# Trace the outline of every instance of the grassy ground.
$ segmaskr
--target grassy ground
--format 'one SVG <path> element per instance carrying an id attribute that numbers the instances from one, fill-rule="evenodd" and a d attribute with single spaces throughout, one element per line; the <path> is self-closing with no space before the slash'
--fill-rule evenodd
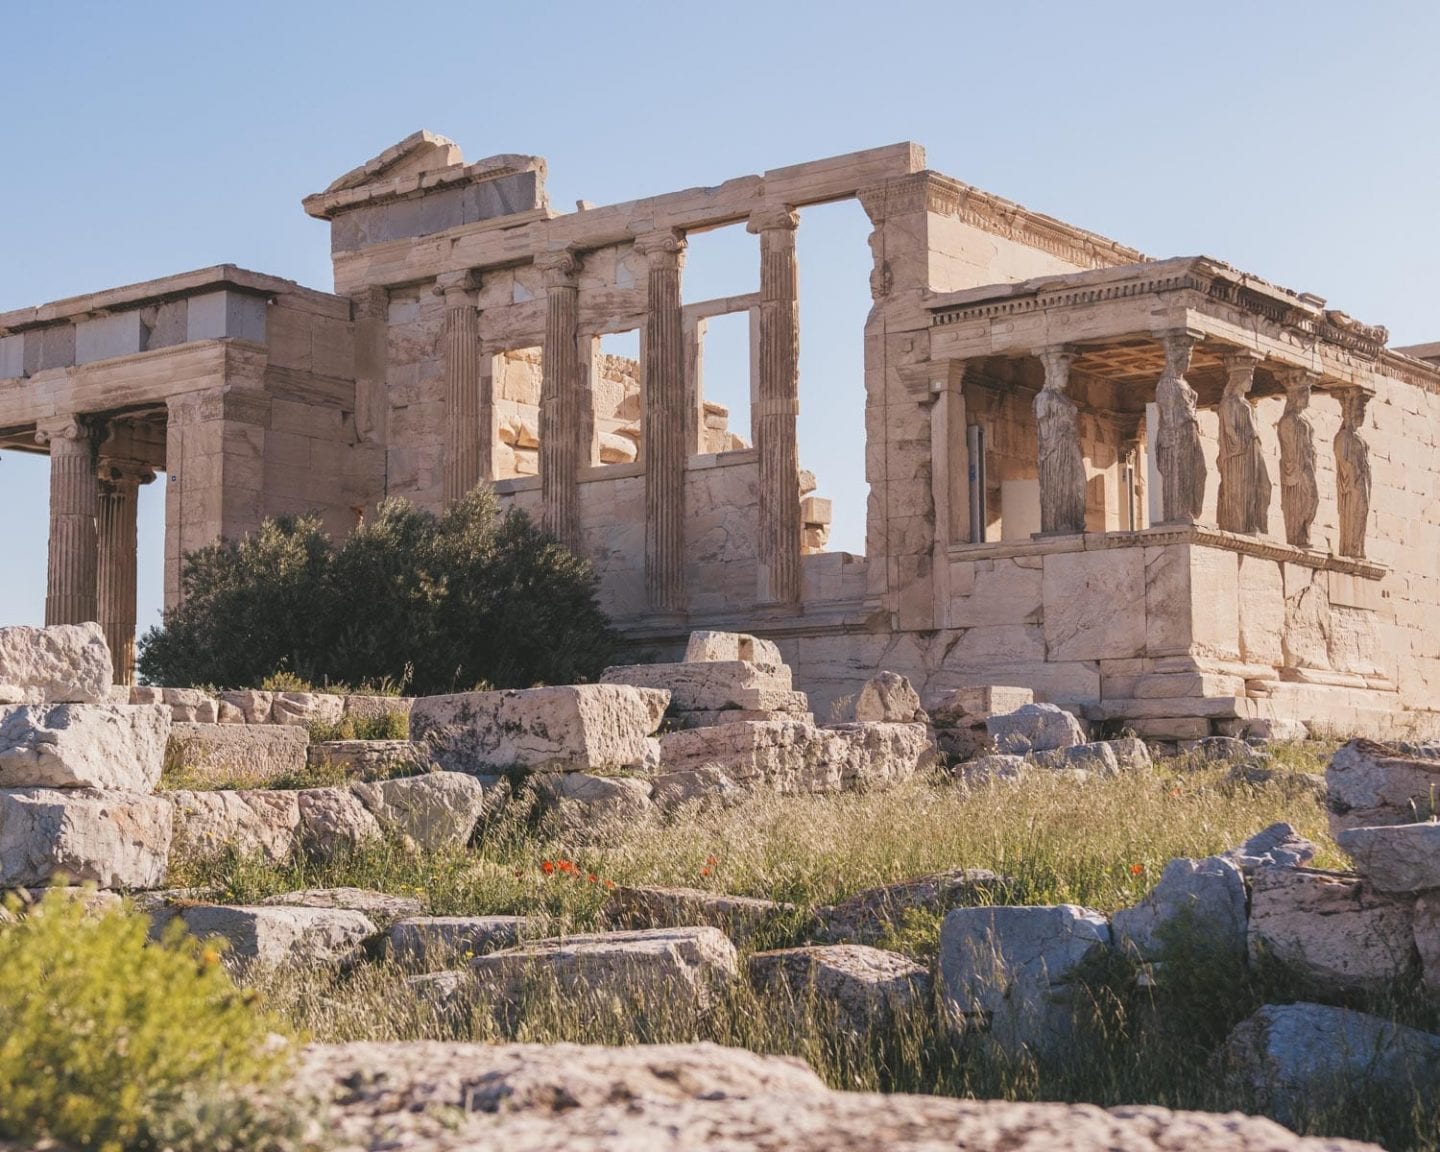
<path id="1" fill-rule="evenodd" d="M 1040 774 L 1023 782 L 963 790 L 945 778 L 915 780 L 889 791 L 825 796 L 753 796 L 734 808 L 694 813 L 669 823 L 634 823 L 610 829 L 601 848 L 545 836 L 518 805 L 485 828 L 470 849 L 419 857 L 386 845 L 322 867 L 298 861 L 280 867 L 233 859 L 186 864 L 171 882 L 213 887 L 225 901 L 243 903 L 303 887 L 351 885 L 419 896 L 431 914 L 544 914 L 564 930 L 595 926 L 610 883 L 676 885 L 775 899 L 808 907 L 835 901 L 866 888 L 957 867 L 989 868 L 1014 880 L 1005 902 L 1024 904 L 1078 903 L 1109 913 L 1142 897 L 1170 858 L 1222 852 L 1274 821 L 1286 820 L 1323 847 L 1319 865 L 1344 866 L 1326 832 L 1324 811 L 1300 773 L 1322 771 L 1328 748 L 1310 745 L 1277 749 L 1276 762 L 1289 774 L 1262 785 L 1232 783 L 1226 769 L 1171 761 L 1149 771 L 1082 783 Z M 491 1004 L 443 1009 L 408 990 L 393 964 L 369 964 L 345 975 L 273 971 L 251 977 L 264 1002 L 303 1032 L 321 1040 L 445 1038 L 622 1043 L 706 1040 L 804 1057 L 835 1087 L 1116 1104 L 1141 1102 L 1214 1111 L 1246 1107 L 1210 1065 L 1213 1052 L 1235 1024 L 1264 1003 L 1316 997 L 1278 972 L 1254 971 L 1235 961 L 1194 957 L 1168 964 L 1159 987 L 1138 988 L 1134 973 L 1118 962 L 1092 974 L 1081 1049 L 1086 1058 L 1049 1066 L 1005 1060 L 980 1042 L 957 1043 L 930 1004 L 899 1015 L 890 1027 L 858 1035 L 839 1025 L 826 1004 L 777 1005 L 740 984 L 704 1014 L 674 1003 L 579 1002 L 536 987 L 517 1022 L 498 1023 Z M 1391 1148 L 1440 1149 L 1435 1116 L 1413 1114 L 1411 1101 L 1331 1101 L 1304 1125 L 1312 1131 L 1382 1140 Z M 914 915 L 885 943 L 927 962 L 934 957 L 940 917 Z M 1430 1003 L 1407 988 L 1384 1000 L 1356 1005 L 1429 1029 L 1440 1027 Z M 564 859 L 577 869 L 546 871 L 545 862 Z M 763 944 L 788 944 L 783 927 Z"/>

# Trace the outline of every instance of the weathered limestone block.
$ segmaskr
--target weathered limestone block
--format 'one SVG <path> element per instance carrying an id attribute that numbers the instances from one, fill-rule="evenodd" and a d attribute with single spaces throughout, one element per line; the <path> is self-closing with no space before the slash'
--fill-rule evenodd
<path id="1" fill-rule="evenodd" d="M 171 723 L 168 711 L 162 706 L 59 704 L 50 706 L 30 705 L 0 708 L 0 787 L 86 787 L 143 793 L 152 791 L 160 778 Z"/>
<path id="2" fill-rule="evenodd" d="M 407 917 L 419 916 L 423 909 L 422 902 L 417 898 L 351 887 L 339 887 L 324 889 L 307 889 L 278 894 L 261 900 L 261 905 L 342 909 L 360 912 L 378 924 L 385 924 Z"/>
<path id="3" fill-rule="evenodd" d="M 1249 879 L 1259 868 L 1267 866 L 1286 867 L 1301 867 L 1309 863 L 1318 852 L 1318 846 L 1303 837 L 1288 823 L 1281 822 L 1269 826 L 1225 854 Z"/>
<path id="4" fill-rule="evenodd" d="M 1148 745 L 1140 737 L 1119 737 L 1106 742 L 1113 749 L 1119 766 L 1122 771 L 1134 770 L 1138 771 L 1153 768 L 1153 760 Z"/>
<path id="5" fill-rule="evenodd" d="M 715 711 L 693 711 L 676 714 L 677 724 L 686 727 L 704 727 L 741 722 L 760 722 L 772 720 L 785 720 L 812 725 L 816 724 L 814 714 L 808 710 L 808 702 L 803 693 L 765 693 L 766 696 L 789 698 L 780 702 L 780 706 L 748 709 L 730 709 Z"/>
<path id="6" fill-rule="evenodd" d="M 990 715 L 1010 713 L 1035 702 L 1033 691 L 1028 688 L 986 685 L 956 689 L 929 709 L 931 721 L 938 726 L 968 726 L 975 723 L 983 724 Z"/>
<path id="7" fill-rule="evenodd" d="M 273 862 L 283 862 L 293 854 L 300 822 L 298 793 L 283 791 L 176 791 L 168 794 L 175 805 L 172 856 L 214 857 L 230 849 L 243 856 L 258 856 Z"/>
<path id="8" fill-rule="evenodd" d="M 305 726 L 314 723 L 331 725 L 338 724 L 343 714 L 344 698 L 333 694 L 302 692 L 278 692 L 272 698 L 269 723 L 280 725 Z"/>
<path id="9" fill-rule="evenodd" d="M 445 770 L 479 772 L 520 766 L 535 771 L 593 771 L 635 766 L 645 761 L 648 738 L 659 726 L 670 697 L 663 691 L 608 683 L 601 684 L 459 694 L 416 699 L 411 712 L 411 738 L 425 743 L 429 755 Z"/>
<path id="10" fill-rule="evenodd" d="M 198 905 L 179 909 L 177 915 L 191 934 L 203 939 L 219 938 L 227 942 L 226 960 L 232 967 L 243 968 L 252 964 L 273 965 L 289 964 L 316 965 L 349 964 L 361 959 L 364 942 L 379 933 L 375 925 L 362 913 L 346 909 L 272 905 L 246 906 Z"/>
<path id="11" fill-rule="evenodd" d="M 737 944 L 742 944 L 789 907 L 769 900 L 724 894 L 689 888 L 633 886 L 619 886 L 611 893 L 602 912 L 609 922 L 624 929 L 663 929 L 696 926 L 707 926 L 719 929 Z"/>
<path id="12" fill-rule="evenodd" d="M 767 706 L 755 690 L 791 694 L 793 685 L 789 668 L 783 665 L 769 666 L 743 661 L 710 661 L 706 662 L 618 666 L 607 668 L 600 679 L 602 684 L 666 690 L 670 692 L 669 706 L 681 712 L 763 708 Z"/>
<path id="13" fill-rule="evenodd" d="M 92 623 L 39 627 L 17 626 L 0 628 L 0 704 L 27 704 L 44 705 L 64 703 L 109 704 L 112 681 L 112 658 L 100 624 Z"/>
<path id="14" fill-rule="evenodd" d="M 918 910 L 940 915 L 957 906 L 999 903 L 1012 882 L 987 869 L 957 869 L 861 891 L 838 904 L 817 908 L 815 938 L 830 943 L 876 943 L 903 924 L 908 913 Z"/>
<path id="15" fill-rule="evenodd" d="M 173 721 L 187 723 L 218 723 L 218 700 L 197 689 L 166 688 L 147 686 L 133 686 L 128 689 L 128 703 L 134 705 L 166 705 Z"/>
<path id="16" fill-rule="evenodd" d="M 1406 755 L 1398 748 L 1365 740 L 1354 740 L 1341 747 L 1333 756 L 1325 772 L 1332 836 L 1347 828 L 1415 823 L 1440 814 L 1434 807 L 1440 803 L 1440 760 Z"/>
<path id="17" fill-rule="evenodd" d="M 710 927 L 612 932 L 535 941 L 473 960 L 471 968 L 481 985 L 504 1005 L 522 1004 L 528 986 L 543 988 L 551 980 L 564 995 L 586 994 L 607 999 L 614 997 L 655 1005 L 674 1000 L 708 1007 L 719 991 L 738 976 L 738 958 L 734 946 L 722 932 Z"/>
<path id="18" fill-rule="evenodd" d="M 1341 831 L 1336 838 L 1338 845 L 1350 855 L 1356 870 L 1374 890 L 1389 893 L 1417 893 L 1440 888 L 1440 823 L 1418 823 L 1392 826 L 1352 828 Z"/>
<path id="19" fill-rule="evenodd" d="M 1217 1056 L 1228 1089 L 1244 1093 L 1248 1105 L 1284 1124 L 1296 1125 L 1309 1114 L 1320 1113 L 1360 1094 L 1370 1099 L 1383 1092 L 1385 1100 L 1433 1102 L 1440 1073 L 1440 1038 L 1378 1017 L 1345 1008 L 1309 1003 L 1265 1006 L 1235 1027 Z"/>
<path id="20" fill-rule="evenodd" d="M 347 775 L 359 778 L 375 775 L 393 775 L 409 771 L 418 771 L 425 766 L 424 748 L 408 740 L 340 740 L 310 743 L 307 748 L 307 763 L 313 767 L 330 766 L 344 770 Z"/>
<path id="21" fill-rule="evenodd" d="M 272 703 L 276 693 L 260 690 L 247 689 L 227 691 L 220 693 L 219 699 L 222 706 L 227 704 L 238 710 L 246 724 L 267 724 L 271 722 Z"/>
<path id="22" fill-rule="evenodd" d="M 690 634 L 684 659 L 685 663 L 706 662 L 728 662 L 741 661 L 773 667 L 778 667 L 784 664 L 778 647 L 771 642 L 748 634 L 711 631 L 695 631 Z"/>
<path id="23" fill-rule="evenodd" d="M 228 777 L 238 777 L 260 782 L 303 771 L 307 762 L 308 732 L 299 726 L 194 724 L 182 723 L 171 726 L 167 758 L 203 779 L 219 781 Z"/>
<path id="24" fill-rule="evenodd" d="M 1264 867 L 1253 876 L 1248 938 L 1251 961 L 1270 956 L 1321 986 L 1339 991 L 1381 989 L 1413 969 L 1413 916 L 1410 902 L 1372 892 L 1358 877 L 1312 870 Z"/>
<path id="25" fill-rule="evenodd" d="M 343 697 L 343 717 L 361 720 L 373 720 L 392 715 L 409 716 L 413 705 L 413 699 L 406 697 L 363 695 L 348 695 Z"/>
<path id="26" fill-rule="evenodd" d="M 1209 736 L 1198 740 L 1186 750 L 1191 761 L 1209 764 L 1244 763 L 1255 759 L 1262 754 L 1243 740 L 1234 737 L 1220 736 Z"/>
<path id="27" fill-rule="evenodd" d="M 299 816 L 299 842 L 308 855 L 319 860 L 329 860 L 341 855 L 354 852 L 367 843 L 383 838 L 382 825 L 361 800 L 346 787 L 302 789 L 296 793 Z"/>
<path id="28" fill-rule="evenodd" d="M 562 834 L 597 840 L 643 821 L 652 811 L 650 781 L 631 777 L 594 776 L 583 773 L 546 773 L 531 777 L 527 783 L 536 795 L 551 827 Z"/>
<path id="29" fill-rule="evenodd" d="M 1062 1051 L 1073 1036 L 1077 1006 L 1072 986 L 1086 964 L 1103 954 L 1110 944 L 1110 928 L 1103 914 L 1071 904 L 1051 907 L 958 908 L 948 913 L 941 928 L 939 970 L 943 994 L 958 1025 L 985 1030 L 1001 1050 L 1013 1055 L 1025 1049 L 1046 1057 Z"/>
<path id="30" fill-rule="evenodd" d="M 1075 770 L 1106 777 L 1119 774 L 1121 767 L 1114 747 L 1108 742 L 1090 742 L 1053 750 L 1033 753 L 1029 758 L 1037 767 L 1053 770 Z"/>
<path id="31" fill-rule="evenodd" d="M 1006 754 L 1020 754 L 1052 750 L 1087 743 L 1087 737 L 1075 716 L 1052 704 L 1027 704 L 1011 713 L 991 716 L 986 719 L 987 729 L 999 752 Z"/>
<path id="32" fill-rule="evenodd" d="M 172 802 L 163 796 L 86 789 L 0 788 L 0 888 L 45 886 L 64 876 L 69 883 L 92 882 L 101 888 L 150 889 L 162 884 L 172 833 Z"/>
<path id="33" fill-rule="evenodd" d="M 480 781 L 466 774 L 444 771 L 372 783 L 356 783 L 351 789 L 386 832 L 403 836 L 425 851 L 434 851 L 444 847 L 466 845 L 484 810 L 484 789 Z"/>
<path id="34" fill-rule="evenodd" d="M 854 717 L 857 722 L 923 723 L 929 720 L 921 707 L 919 696 L 907 678 L 897 673 L 882 671 L 869 679 L 863 687 L 855 703 Z"/>
<path id="35" fill-rule="evenodd" d="M 524 916 L 501 915 L 473 917 L 446 917 L 414 916 L 396 920 L 386 933 L 389 953 L 395 960 L 416 966 L 427 967 L 453 963 L 515 946 L 523 935 L 534 935 L 542 930 L 542 920 Z"/>
<path id="36" fill-rule="evenodd" d="M 781 995 L 793 1007 L 802 1010 L 812 1005 L 823 1015 L 831 1011 L 840 1026 L 863 1035 L 891 1017 L 927 1006 L 930 999 L 930 975 L 928 969 L 897 953 L 857 944 L 835 944 L 760 952 L 749 957 L 749 978 L 758 991 Z"/>
<path id="37" fill-rule="evenodd" d="M 1415 945 L 1420 960 L 1423 984 L 1433 993 L 1440 993 L 1440 893 L 1428 892 L 1418 898 L 1413 908 Z"/>
<path id="38" fill-rule="evenodd" d="M 1034 764 L 1023 755 L 996 754 L 982 756 L 956 766 L 953 773 L 956 780 L 965 787 L 978 787 L 1001 782 L 1013 783 L 1021 780 L 1034 769 Z"/>
<path id="39" fill-rule="evenodd" d="M 663 814 L 669 816 L 686 805 L 693 804 L 701 808 L 716 804 L 726 806 L 735 804 L 743 798 L 745 791 L 719 767 L 713 764 L 706 764 L 695 768 L 680 771 L 660 773 L 652 777 L 652 801 Z"/>
<path id="40" fill-rule="evenodd" d="M 1238 866 L 1223 857 L 1214 856 L 1202 859 L 1179 858 L 1168 862 L 1157 885 L 1135 906 L 1117 911 L 1111 919 L 1115 946 L 1144 960 L 1161 960 L 1170 946 L 1207 950 L 1243 958 L 1247 948 L 1246 886 Z"/>

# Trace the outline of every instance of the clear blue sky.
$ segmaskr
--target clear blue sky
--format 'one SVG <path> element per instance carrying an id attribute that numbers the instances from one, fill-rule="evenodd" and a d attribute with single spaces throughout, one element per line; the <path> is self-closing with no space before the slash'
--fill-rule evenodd
<path id="1" fill-rule="evenodd" d="M 1394 344 L 1440 339 L 1433 284 L 1440 261 L 1440 6 L 1432 3 L 906 3 L 442 3 L 17 3 L 1 4 L 0 311 L 225 261 L 330 288 L 326 227 L 302 214 L 298 200 L 420 126 L 453 137 L 470 160 L 505 151 L 547 156 L 553 204 L 614 202 L 907 138 L 925 144 L 932 168 L 1161 256 L 1208 253 L 1391 329 Z M 864 505 L 859 326 L 867 306 L 865 220 L 854 206 L 808 212 L 802 222 L 802 459 L 837 503 L 836 544 L 861 550 Z M 7 453 L 0 460 L 0 623 L 39 622 L 43 613 L 47 486 L 46 461 Z M 693 245 L 686 294 L 691 299 L 747 288 L 742 241 Z M 160 598 L 162 498 L 158 483 L 142 499 L 141 623 L 156 622 Z"/>

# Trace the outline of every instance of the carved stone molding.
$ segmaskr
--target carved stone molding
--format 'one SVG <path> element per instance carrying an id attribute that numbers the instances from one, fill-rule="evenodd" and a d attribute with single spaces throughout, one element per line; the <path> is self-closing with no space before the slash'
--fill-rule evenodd
<path id="1" fill-rule="evenodd" d="M 747 231 L 753 234 L 776 230 L 796 231 L 799 225 L 799 213 L 787 205 L 768 205 L 752 213 L 747 222 Z"/>
<path id="2" fill-rule="evenodd" d="M 573 246 L 541 253 L 534 258 L 534 265 L 544 274 L 544 283 L 547 288 L 576 287 L 575 281 L 582 265 L 582 255 Z"/>

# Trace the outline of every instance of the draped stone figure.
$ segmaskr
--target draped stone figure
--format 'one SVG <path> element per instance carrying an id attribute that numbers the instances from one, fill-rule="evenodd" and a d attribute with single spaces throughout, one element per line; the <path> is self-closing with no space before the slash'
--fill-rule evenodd
<path id="1" fill-rule="evenodd" d="M 1266 531 L 1272 486 L 1254 419 L 1254 410 L 1248 398 L 1259 357 L 1250 352 L 1238 351 L 1226 356 L 1227 384 L 1218 408 L 1219 424 L 1219 467 L 1218 524 L 1222 530 L 1253 535 Z"/>
<path id="2" fill-rule="evenodd" d="M 1196 337 L 1182 331 L 1164 335 L 1165 367 L 1155 390 L 1159 419 L 1156 452 L 1157 463 L 1163 482 L 1163 523 L 1196 523 L 1203 509 L 1206 466 L 1196 411 L 1197 395 L 1184 378 Z"/>
<path id="3" fill-rule="evenodd" d="M 1360 434 L 1369 394 L 1357 387 L 1341 393 L 1342 424 L 1334 440 L 1339 518 L 1340 554 L 1363 559 L 1371 490 L 1371 473 L 1367 445 Z"/>
<path id="4" fill-rule="evenodd" d="M 1086 476 L 1080 443 L 1077 406 L 1065 393 L 1073 354 L 1062 349 L 1045 349 L 1038 354 L 1045 368 L 1045 385 L 1034 401 L 1038 446 L 1038 462 L 1042 533 L 1082 533 L 1085 529 Z"/>
<path id="5" fill-rule="evenodd" d="M 1313 426 L 1306 411 L 1310 400 L 1313 375 L 1303 370 L 1295 370 L 1285 376 L 1286 406 L 1277 424 L 1280 447 L 1281 497 L 1287 542 L 1292 546 L 1306 548 L 1311 546 L 1310 532 L 1318 507 L 1319 498 L 1316 477 L 1316 456 Z"/>

